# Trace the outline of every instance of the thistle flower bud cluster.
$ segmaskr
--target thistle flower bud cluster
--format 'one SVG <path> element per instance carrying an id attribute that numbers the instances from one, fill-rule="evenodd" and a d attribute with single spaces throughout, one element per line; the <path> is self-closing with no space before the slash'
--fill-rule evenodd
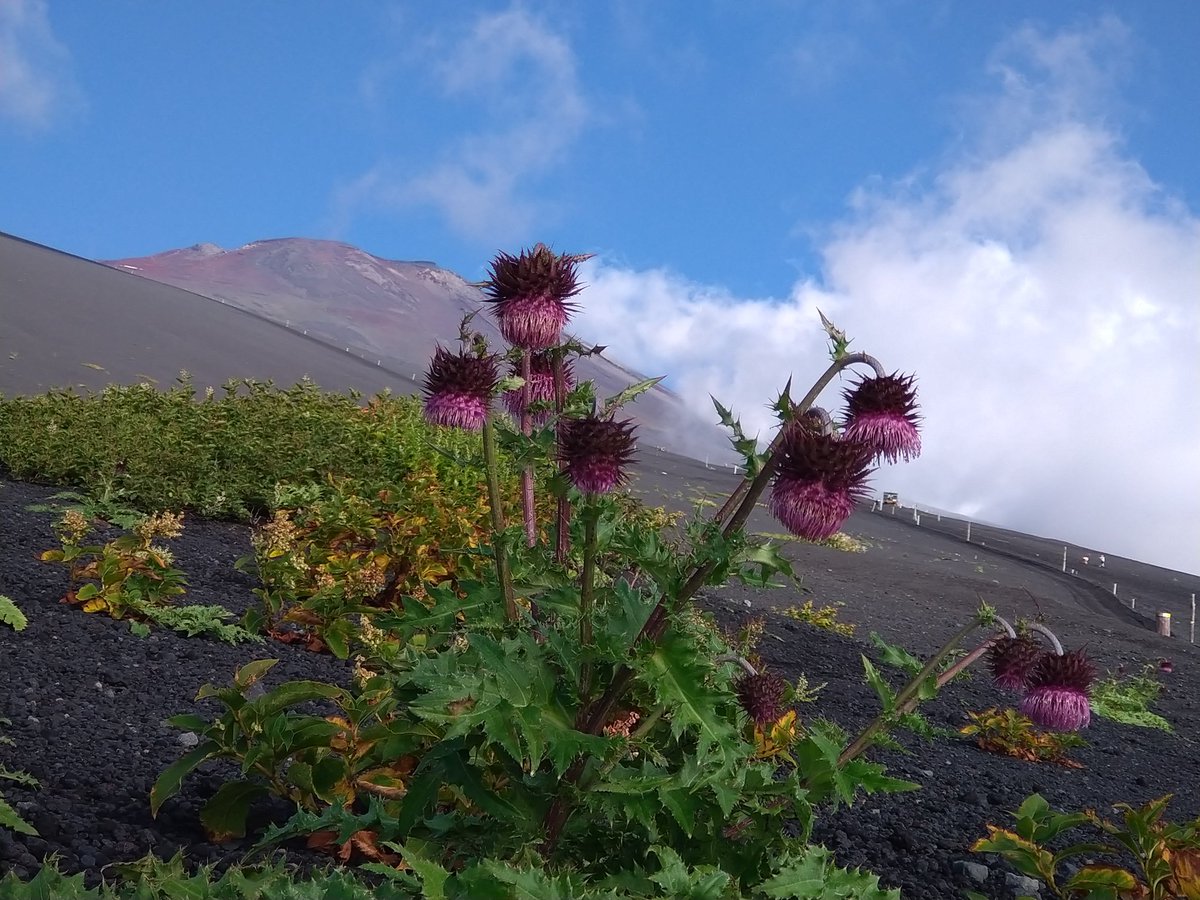
<path id="1" fill-rule="evenodd" d="M 777 449 L 779 459 L 770 500 L 771 513 L 791 532 L 810 541 L 824 541 L 836 534 L 853 510 L 856 503 L 866 498 L 872 463 L 882 459 L 890 462 L 917 457 L 921 449 L 914 377 L 895 374 L 864 378 L 845 392 L 846 417 L 840 434 L 825 411 L 812 408 L 786 424 Z"/>
<path id="2" fill-rule="evenodd" d="M 1015 637 L 1002 637 L 995 642 L 989 652 L 989 663 L 996 686 L 1022 695 L 1019 708 L 1021 713 L 1040 726 L 1060 731 L 1075 731 L 1088 726 L 1091 717 L 1090 690 L 1098 672 L 1082 649 L 1061 653 L 1043 651 L 1030 635 L 1020 635 Z"/>

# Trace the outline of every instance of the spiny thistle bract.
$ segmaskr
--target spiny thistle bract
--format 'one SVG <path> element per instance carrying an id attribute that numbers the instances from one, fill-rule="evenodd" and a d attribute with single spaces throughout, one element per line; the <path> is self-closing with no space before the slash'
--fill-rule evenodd
<path id="1" fill-rule="evenodd" d="M 557 345 L 574 306 L 567 301 L 581 290 L 576 270 L 579 257 L 566 254 L 556 254 L 540 242 L 532 249 L 515 256 L 502 252 L 492 261 L 489 280 L 484 286 L 485 298 L 493 304 L 502 335 L 513 346 L 527 350 L 545 350 Z"/>
<path id="2" fill-rule="evenodd" d="M 818 432 L 800 423 L 788 427 L 779 449 L 779 463 L 769 504 L 772 514 L 793 533 L 808 540 L 824 540 L 837 533 L 852 511 L 855 503 L 866 496 L 866 480 L 871 471 L 872 448 L 861 443 Z"/>
<path id="3" fill-rule="evenodd" d="M 762 672 L 752 675 L 744 674 L 735 681 L 734 688 L 739 704 L 755 724 L 761 728 L 765 728 L 777 722 L 782 714 L 782 701 L 788 685 L 784 679 L 773 673 Z"/>
<path id="4" fill-rule="evenodd" d="M 844 393 L 847 407 L 844 435 L 847 439 L 860 441 L 872 447 L 877 455 L 891 462 L 897 462 L 901 457 L 906 461 L 920 456 L 921 440 L 918 428 L 920 417 L 917 412 L 915 376 L 905 376 L 895 373 L 889 376 L 864 378 Z"/>
<path id="5" fill-rule="evenodd" d="M 988 661 L 995 685 L 1003 690 L 1021 693 L 1026 689 L 1029 676 L 1043 654 L 1042 650 L 1037 641 L 1028 635 L 1020 635 L 1014 638 L 1006 636 L 999 638 L 991 647 L 988 654 Z"/>
<path id="6" fill-rule="evenodd" d="M 480 356 L 464 353 L 452 353 L 439 345 L 436 349 L 424 382 L 426 397 L 424 407 L 425 417 L 431 424 L 474 430 L 481 429 L 489 414 L 492 397 L 498 382 L 498 364 L 494 356 Z"/>
<path id="7" fill-rule="evenodd" d="M 582 492 L 596 494 L 607 493 L 627 480 L 627 468 L 633 457 L 635 424 L 630 420 L 620 421 L 589 416 L 566 422 L 561 433 L 559 455 L 566 478 Z"/>
<path id="8" fill-rule="evenodd" d="M 536 352 L 531 354 L 530 362 L 531 373 L 528 381 L 530 405 L 537 403 L 544 404 L 552 404 L 555 396 L 554 388 L 553 359 L 549 352 Z M 505 392 L 504 400 L 506 408 L 513 417 L 519 419 L 524 409 L 522 403 L 522 388 Z M 564 392 L 568 392 L 574 388 L 575 384 L 573 369 L 570 363 L 564 360 L 563 365 Z M 550 416 L 550 408 L 546 407 L 532 415 L 532 423 L 539 428 L 546 423 Z M 512 371 L 514 375 L 521 375 L 520 364 L 514 364 Z"/>
<path id="9" fill-rule="evenodd" d="M 1081 649 L 1059 655 L 1051 653 L 1044 654 L 1029 674 L 1027 692 L 1020 705 L 1020 712 L 1042 727 L 1063 731 L 1075 731 L 1088 726 L 1091 717 L 1090 700 L 1090 689 L 1098 671 Z"/>

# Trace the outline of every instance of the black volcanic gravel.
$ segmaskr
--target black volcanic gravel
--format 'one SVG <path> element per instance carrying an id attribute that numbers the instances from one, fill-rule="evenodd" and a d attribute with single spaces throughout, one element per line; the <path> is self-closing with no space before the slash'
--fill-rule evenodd
<path id="1" fill-rule="evenodd" d="M 983 597 L 1011 617 L 1042 611 L 1069 647 L 1085 643 L 1103 668 L 1137 669 L 1166 656 L 1175 663 L 1157 710 L 1177 727 L 1172 735 L 1095 720 L 1076 756 L 1083 769 L 1026 763 L 984 753 L 960 738 L 942 737 L 930 743 L 905 735 L 909 753 L 874 752 L 893 775 L 922 783 L 920 792 L 868 797 L 849 808 L 819 815 L 815 838 L 833 850 L 840 864 L 870 868 L 907 898 L 959 898 L 967 887 L 995 897 L 1012 896 L 1003 864 L 967 851 L 989 822 L 1005 825 L 1024 796 L 1038 790 L 1057 808 L 1107 810 L 1117 801 L 1139 803 L 1173 792 L 1169 816 L 1176 821 L 1199 815 L 1196 706 L 1200 691 L 1198 656 L 1186 640 L 1186 616 L 1175 615 L 1184 639 L 1159 638 L 1144 617 L 1129 614 L 1096 584 L 1054 571 L 1054 543 L 993 530 L 989 548 L 887 515 L 861 512 L 846 527 L 869 541 L 868 553 L 848 554 L 804 545 L 788 550 L 805 577 L 803 590 L 757 591 L 730 586 L 704 600 L 720 621 L 733 626 L 748 614 L 768 616 L 768 632 L 759 649 L 775 673 L 827 684 L 809 715 L 822 714 L 854 731 L 874 715 L 875 698 L 862 680 L 861 653 L 875 654 L 865 639 L 870 629 L 915 652 L 929 652 L 955 630 Z M 280 644 L 232 646 L 156 630 L 147 638 L 132 636 L 127 625 L 61 605 L 66 578 L 62 567 L 38 562 L 38 554 L 54 545 L 52 514 L 28 512 L 27 505 L 45 501 L 54 489 L 0 480 L 0 592 L 14 599 L 30 620 L 24 633 L 0 626 L 0 715 L 12 720 L 0 729 L 15 745 L 0 745 L 0 763 L 38 778 L 38 789 L 0 780 L 0 793 L 42 834 L 35 838 L 0 830 L 0 870 L 31 876 L 48 853 L 57 853 L 64 871 L 95 874 L 108 863 L 135 859 L 150 851 L 167 858 L 182 847 L 191 861 L 225 863 L 238 860 L 251 841 L 217 847 L 207 843 L 196 813 L 222 781 L 219 765 L 193 774 L 155 820 L 150 817 L 147 793 L 161 771 L 185 752 L 178 732 L 162 724 L 172 714 L 213 709 L 192 701 L 202 683 L 226 683 L 236 668 L 254 658 L 279 658 L 266 683 L 304 677 L 347 684 L 347 664 Z M 190 584 L 187 602 L 221 604 L 238 614 L 254 602 L 252 578 L 233 569 L 235 560 L 249 552 L 248 527 L 186 516 L 183 536 L 170 543 Z M 700 490 L 719 490 L 733 482 L 696 464 L 677 464 L 668 477 L 659 472 L 677 461 L 663 458 L 646 463 L 639 489 L 680 502 Z M 1006 702 L 979 670 L 924 707 L 933 724 L 956 730 L 967 712 Z M 1109 557 L 1104 579 L 1128 578 L 1168 596 L 1195 590 L 1199 579 Z M 818 604 L 843 603 L 841 619 L 860 625 L 856 638 L 840 637 L 771 612 L 809 598 Z M 255 806 L 252 827 L 287 817 L 288 808 L 271 802 Z M 989 864 L 991 875 L 983 886 L 960 874 L 959 860 Z M 781 530 L 757 512 L 751 528 Z M 291 859 L 317 859 L 293 850 Z"/>

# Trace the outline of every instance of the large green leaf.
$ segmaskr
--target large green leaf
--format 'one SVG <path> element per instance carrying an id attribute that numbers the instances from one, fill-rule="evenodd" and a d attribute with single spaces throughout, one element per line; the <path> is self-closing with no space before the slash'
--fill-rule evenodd
<path id="1" fill-rule="evenodd" d="M 200 819 L 211 839 L 215 843 L 222 843 L 230 839 L 244 837 L 246 829 L 246 821 L 250 805 L 255 800 L 267 794 L 267 790 L 262 784 L 240 780 L 225 782 L 207 803 L 201 812 Z"/>
<path id="2" fill-rule="evenodd" d="M 309 680 L 300 680 L 285 683 L 253 701 L 250 705 L 261 718 L 266 719 L 290 707 L 314 700 L 330 699 L 349 696 L 344 689 L 334 685 L 322 682 Z"/>
<path id="3" fill-rule="evenodd" d="M 720 706 L 728 698 L 708 685 L 711 670 L 697 661 L 694 646 L 687 638 L 674 632 L 668 632 L 659 646 L 644 658 L 643 672 L 654 688 L 659 702 L 670 710 L 672 731 L 677 737 L 689 728 L 695 729 L 701 749 L 714 745 L 723 745 L 734 737 L 733 727 L 720 711 Z"/>
<path id="4" fill-rule="evenodd" d="M 206 740 L 194 748 L 162 772 L 151 790 L 150 801 L 152 816 L 156 816 L 163 803 L 177 792 L 184 777 L 204 761 L 220 753 L 222 747 L 214 741 Z"/>

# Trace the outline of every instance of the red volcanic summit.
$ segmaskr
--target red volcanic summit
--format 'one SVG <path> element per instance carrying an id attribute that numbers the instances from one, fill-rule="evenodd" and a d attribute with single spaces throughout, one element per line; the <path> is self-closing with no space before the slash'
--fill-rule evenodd
<path id="1" fill-rule="evenodd" d="M 379 258 L 350 245 L 336 241 L 291 238 L 258 241 L 228 251 L 207 242 L 146 257 L 108 261 L 107 266 L 208 297 L 284 325 L 291 330 L 406 377 L 396 391 L 414 391 L 437 342 L 455 343 L 463 317 L 485 305 L 482 293 L 457 274 L 426 261 L 402 261 Z M 681 400 L 668 390 L 656 388 L 636 400 L 628 409 L 639 425 L 640 440 L 686 455 L 724 460 L 732 457 L 724 433 L 685 408 Z M 595 380 L 601 396 L 614 394 L 643 377 L 605 358 L 589 357 L 576 365 L 581 378 Z M 484 332 L 498 349 L 503 345 L 497 329 L 489 316 L 477 316 L 472 326 Z"/>

